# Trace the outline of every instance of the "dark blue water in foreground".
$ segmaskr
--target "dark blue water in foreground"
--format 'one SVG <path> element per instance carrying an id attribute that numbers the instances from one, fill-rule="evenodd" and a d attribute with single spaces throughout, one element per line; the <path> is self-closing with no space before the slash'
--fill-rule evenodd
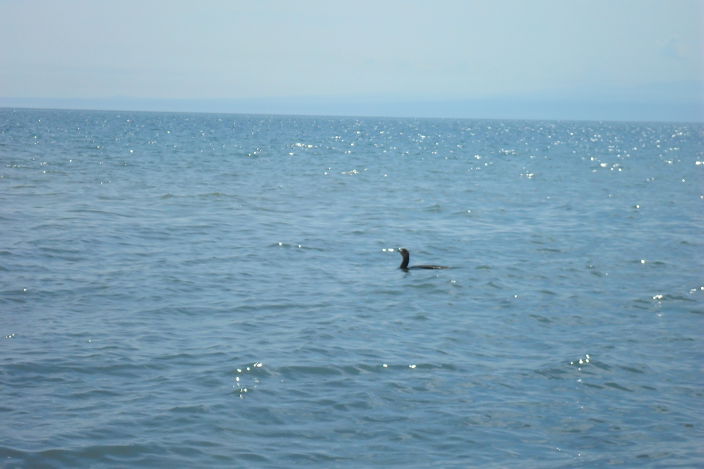
<path id="1" fill-rule="evenodd" d="M 0 113 L 0 465 L 4 467 L 474 467 L 692 467 L 704 465 L 704 125 L 333 118 L 20 110 Z M 412 263 L 448 264 L 453 270 L 400 271 L 398 246 L 409 248 Z"/>

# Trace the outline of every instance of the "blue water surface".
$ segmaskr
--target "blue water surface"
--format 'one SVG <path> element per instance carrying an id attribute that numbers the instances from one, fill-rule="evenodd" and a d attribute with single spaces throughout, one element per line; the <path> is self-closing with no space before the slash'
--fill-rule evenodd
<path id="1" fill-rule="evenodd" d="M 262 116 L 0 109 L 0 466 L 5 467 L 556 467 L 694 467 L 704 465 L 704 343 L 704 124 L 448 120 Z M 449 270 L 399 270 L 401 245 L 411 250 L 411 263 L 451 265 Z"/>

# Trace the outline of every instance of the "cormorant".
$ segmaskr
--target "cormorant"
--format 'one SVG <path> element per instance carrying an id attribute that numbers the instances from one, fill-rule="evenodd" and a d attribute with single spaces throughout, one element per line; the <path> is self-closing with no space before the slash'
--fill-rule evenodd
<path id="1" fill-rule="evenodd" d="M 448 269 L 451 267 L 436 265 L 420 265 L 408 266 L 410 258 L 410 254 L 408 250 L 404 248 L 399 248 L 399 252 L 403 258 L 402 262 L 399 268 L 403 270 L 418 269 Z"/>

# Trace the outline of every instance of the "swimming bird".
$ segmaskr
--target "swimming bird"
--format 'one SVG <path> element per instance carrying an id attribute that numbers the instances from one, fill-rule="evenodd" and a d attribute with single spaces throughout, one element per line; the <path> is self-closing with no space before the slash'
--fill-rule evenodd
<path id="1" fill-rule="evenodd" d="M 451 267 L 436 265 L 415 265 L 410 267 L 408 266 L 410 258 L 410 254 L 408 250 L 404 248 L 399 248 L 399 252 L 403 258 L 402 262 L 399 268 L 403 270 L 418 269 L 448 269 Z"/>

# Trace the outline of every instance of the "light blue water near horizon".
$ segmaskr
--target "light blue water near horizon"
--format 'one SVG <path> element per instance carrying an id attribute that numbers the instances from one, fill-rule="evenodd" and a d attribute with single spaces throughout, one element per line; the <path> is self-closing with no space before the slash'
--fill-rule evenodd
<path id="1" fill-rule="evenodd" d="M 704 128 L 702 124 L 352 118 L 0 109 L 0 467 L 293 467 L 693 467 L 703 465 L 704 202 Z M 411 263 L 450 265 L 452 270 L 398 270 L 400 245 L 411 250 Z"/>

